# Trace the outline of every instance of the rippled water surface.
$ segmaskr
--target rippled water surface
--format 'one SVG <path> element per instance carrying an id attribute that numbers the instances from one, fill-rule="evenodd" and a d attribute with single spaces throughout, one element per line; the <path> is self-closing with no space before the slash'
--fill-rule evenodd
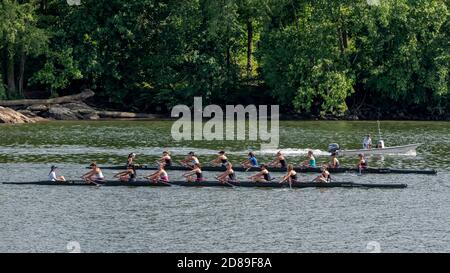
<path id="1" fill-rule="evenodd" d="M 69 242 L 78 242 L 82 252 L 209 252 L 214 251 L 271 252 L 367 252 L 378 247 L 385 252 L 450 252 L 450 194 L 450 122 L 382 122 L 383 137 L 388 146 L 416 143 L 423 143 L 417 151 L 417 156 L 390 156 L 369 158 L 369 165 L 400 168 L 433 168 L 438 170 L 438 175 L 368 175 L 344 174 L 336 175 L 336 180 L 373 183 L 407 183 L 409 187 L 401 190 L 359 189 L 294 189 L 188 188 L 181 187 L 145 188 L 21 186 L 0 184 L 0 252 L 66 252 Z M 218 149 L 230 150 L 230 159 L 235 162 L 244 159 L 245 151 L 259 148 L 259 143 L 252 141 L 173 141 L 170 134 L 172 121 L 139 121 L 131 122 L 109 121 L 105 122 L 58 122 L 13 126 L 0 125 L 0 176 L 2 182 L 45 180 L 50 164 L 58 164 L 61 174 L 71 178 L 77 178 L 86 171 L 85 166 L 94 159 L 102 165 L 122 164 L 129 151 L 138 153 L 138 162 L 151 163 L 167 148 L 180 160 L 187 151 L 195 150 L 203 161 L 211 160 Z M 280 122 L 280 145 L 291 163 L 303 160 L 308 149 L 314 150 L 320 163 L 327 161 L 326 148 L 329 143 L 336 142 L 347 148 L 359 148 L 361 136 L 367 133 L 377 134 L 376 122 L 296 122 Z M 274 150 L 258 151 L 260 161 L 270 161 Z M 354 164 L 355 158 L 341 158 L 344 165 Z M 172 179 L 180 178 L 181 172 L 169 172 Z M 312 179 L 314 175 L 302 175 L 301 180 Z M 109 178 L 114 174 L 110 171 L 104 171 Z M 242 180 L 251 174 L 239 174 Z M 216 173 L 207 173 L 206 177 L 213 177 Z"/>

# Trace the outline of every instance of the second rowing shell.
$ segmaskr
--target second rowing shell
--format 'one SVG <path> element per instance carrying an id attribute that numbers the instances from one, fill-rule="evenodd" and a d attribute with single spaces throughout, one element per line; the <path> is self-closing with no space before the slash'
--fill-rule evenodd
<path id="1" fill-rule="evenodd" d="M 361 173 L 382 174 L 422 174 L 433 175 L 437 174 L 437 171 L 433 169 L 403 169 L 381 168 L 367 168 L 361 170 Z M 360 172 L 358 168 L 341 167 L 337 168 L 332 168 L 328 169 L 330 173 Z M 321 168 L 295 167 L 294 170 L 299 173 L 321 173 Z M 223 172 L 227 169 L 223 167 L 203 166 L 202 169 L 204 171 Z M 191 170 L 191 168 L 183 166 L 166 166 L 165 169 L 167 170 L 186 171 Z M 157 166 L 140 165 L 136 165 L 135 168 L 143 170 L 154 170 L 158 168 Z M 101 169 L 120 170 L 126 169 L 126 166 L 105 166 Z M 268 167 L 269 172 L 285 172 L 288 170 L 286 168 Z M 239 166 L 233 168 L 233 170 L 238 172 L 247 171 L 246 168 Z M 260 171 L 260 167 L 251 167 L 248 171 Z"/>
<path id="2" fill-rule="evenodd" d="M 334 188 L 338 187 L 349 188 L 380 188 L 393 189 L 406 188 L 407 184 L 379 184 L 365 183 L 343 182 L 317 183 L 319 182 L 297 182 L 290 185 L 288 183 L 268 182 L 250 182 L 246 181 L 240 182 L 237 181 L 233 182 L 223 183 L 216 181 L 190 182 L 182 181 L 171 181 L 170 183 L 162 182 L 153 183 L 148 181 L 125 182 L 115 181 L 104 181 L 106 182 L 98 185 L 105 186 L 117 186 L 140 187 L 163 187 L 170 186 L 201 187 L 242 187 L 265 188 L 282 188 L 286 187 L 299 188 Z M 73 181 L 59 182 L 45 181 L 23 182 L 3 182 L 3 184 L 16 185 L 33 185 L 56 186 L 96 186 L 96 184 L 90 184 L 83 181 L 75 180 Z"/>

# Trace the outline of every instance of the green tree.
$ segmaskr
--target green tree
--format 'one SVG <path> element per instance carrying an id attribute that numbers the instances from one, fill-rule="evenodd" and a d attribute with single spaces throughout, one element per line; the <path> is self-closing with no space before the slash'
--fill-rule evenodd
<path id="1" fill-rule="evenodd" d="M 343 18 L 351 7 L 344 2 L 306 1 L 294 1 L 274 1 L 270 3 L 268 17 L 261 39 L 261 44 L 258 54 L 266 83 L 273 91 L 273 95 L 279 103 L 287 108 L 293 106 L 296 111 L 310 113 L 341 115 L 347 111 L 346 98 L 353 93 L 354 76 L 348 66 L 348 58 L 351 54 L 352 50 L 347 32 L 345 22 Z"/>
<path id="2" fill-rule="evenodd" d="M 5 0 L 0 3 L 0 16 L 3 22 L 2 26 L 1 39 L 4 46 L 6 61 L 6 72 L 8 95 L 10 98 L 23 96 L 24 80 L 26 61 L 27 56 L 36 56 L 42 54 L 47 46 L 48 40 L 48 36 L 45 30 L 37 27 L 37 17 L 35 13 L 35 6 L 33 2 L 22 3 L 12 0 Z M 19 69 L 18 74 L 15 69 L 17 59 Z"/>
<path id="3" fill-rule="evenodd" d="M 439 0 L 421 1 L 402 1 L 384 0 L 379 7 L 364 7 L 357 13 L 364 18 L 355 28 L 355 36 L 358 50 L 353 68 L 358 76 L 357 80 L 360 84 L 359 93 L 364 93 L 379 108 L 385 107 L 400 106 L 395 108 L 399 110 L 416 109 L 426 112 L 434 112 L 442 114 L 447 110 L 445 104 L 449 89 L 449 67 L 450 63 L 449 40 L 449 10 L 448 1 Z"/>
<path id="4" fill-rule="evenodd" d="M 6 91 L 6 89 L 3 83 L 3 78 L 1 74 L 0 75 L 0 99 L 2 99 L 2 100 L 7 98 Z"/>

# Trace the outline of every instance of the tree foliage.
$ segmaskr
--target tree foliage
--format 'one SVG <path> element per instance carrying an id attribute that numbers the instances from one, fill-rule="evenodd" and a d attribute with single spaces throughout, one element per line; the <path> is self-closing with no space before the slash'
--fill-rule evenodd
<path id="1" fill-rule="evenodd" d="M 3 0 L 0 5 L 0 42 L 2 73 L 0 97 L 3 85 L 7 87 L 9 95 L 20 94 L 20 81 L 26 88 L 51 90 L 53 94 L 78 92 L 81 88 L 90 88 L 97 92 L 100 101 L 120 107 L 133 107 L 142 111 L 167 110 L 177 103 L 191 104 L 193 96 L 202 96 L 208 103 L 235 104 L 247 99 L 267 104 L 276 102 L 286 111 L 326 116 L 330 115 L 339 116 L 366 107 L 380 111 L 394 109 L 444 115 L 449 112 L 449 66 L 450 62 L 449 29 L 449 0 L 441 0 L 214 0 L 82 0 L 80 5 L 67 5 L 66 1 L 52 0 L 19 1 Z"/>

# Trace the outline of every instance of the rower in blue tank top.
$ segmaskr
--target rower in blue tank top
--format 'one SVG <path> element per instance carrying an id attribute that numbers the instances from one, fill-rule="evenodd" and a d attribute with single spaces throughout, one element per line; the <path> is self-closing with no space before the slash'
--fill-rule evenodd
<path id="1" fill-rule="evenodd" d="M 241 163 L 241 164 L 244 168 L 249 169 L 253 167 L 258 167 L 259 165 L 254 153 L 253 152 L 249 152 L 248 155 L 248 159 L 242 162 Z"/>

